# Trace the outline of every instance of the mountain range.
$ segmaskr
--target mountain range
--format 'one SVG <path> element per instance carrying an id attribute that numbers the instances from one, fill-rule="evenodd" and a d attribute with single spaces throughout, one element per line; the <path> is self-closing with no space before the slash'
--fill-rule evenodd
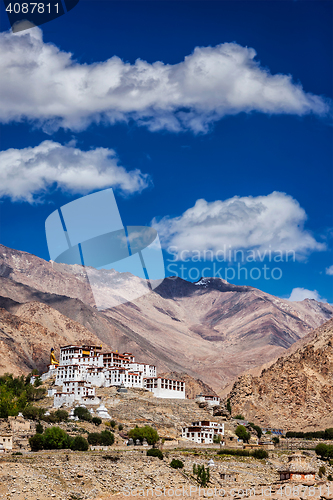
<path id="1" fill-rule="evenodd" d="M 159 371 L 185 373 L 204 382 L 221 394 L 244 372 L 269 362 L 282 354 L 296 342 L 305 337 L 314 329 L 333 317 L 333 306 L 313 300 L 293 302 L 270 295 L 253 287 L 233 285 L 221 279 L 205 278 L 193 283 L 177 278 L 167 278 L 153 291 L 147 292 L 147 282 L 128 273 L 118 273 L 113 270 L 90 270 L 96 277 L 99 297 L 118 295 L 120 290 L 110 287 L 110 279 L 125 286 L 127 294 L 135 296 L 146 293 L 139 298 L 103 311 L 96 308 L 93 294 L 84 268 L 77 265 L 56 264 L 27 253 L 0 246 L 0 372 L 26 373 L 33 368 L 46 369 L 51 346 L 58 354 L 60 345 L 68 343 L 94 342 L 105 347 L 133 353 L 139 360 L 157 365 Z"/>

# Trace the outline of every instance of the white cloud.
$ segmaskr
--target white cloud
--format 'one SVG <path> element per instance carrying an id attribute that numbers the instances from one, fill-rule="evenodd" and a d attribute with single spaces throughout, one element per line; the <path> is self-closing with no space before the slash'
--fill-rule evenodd
<path id="1" fill-rule="evenodd" d="M 329 266 L 331 267 L 326 268 L 326 274 L 329 275 L 333 275 L 333 265 Z"/>
<path id="2" fill-rule="evenodd" d="M 225 245 L 228 250 L 229 245 L 234 249 L 255 249 L 257 254 L 262 254 L 266 251 L 279 252 L 285 252 L 294 251 L 298 258 L 303 257 L 312 251 L 319 251 L 327 249 L 324 244 L 316 241 L 312 235 L 304 229 L 304 224 L 307 218 L 305 211 L 294 198 L 284 193 L 274 192 L 266 196 L 249 197 L 235 197 L 222 201 L 207 202 L 203 199 L 197 200 L 194 206 L 184 212 L 181 216 L 173 218 L 165 217 L 158 222 L 153 219 L 152 224 L 157 230 L 162 241 L 164 247 L 173 246 L 177 248 L 178 258 L 183 250 L 195 251 L 202 253 L 210 249 L 215 253 L 223 251 Z"/>
<path id="3" fill-rule="evenodd" d="M 70 144 L 64 145 L 49 140 L 42 142 L 39 146 L 20 149 L 10 149 L 0 152 L 0 197 L 10 197 L 14 202 L 18 200 L 32 202 L 45 192 L 54 186 L 65 192 L 84 194 L 94 190 L 109 187 L 113 187 L 120 190 L 124 193 L 140 192 L 149 185 L 150 180 L 148 174 L 143 174 L 138 170 L 127 171 L 124 167 L 118 165 L 118 159 L 114 150 L 105 148 L 98 148 L 88 151 L 83 151 Z"/>
<path id="4" fill-rule="evenodd" d="M 313 299 L 317 301 L 326 303 L 327 301 L 326 299 L 322 298 L 316 290 L 309 290 L 304 288 L 298 287 L 300 288 L 294 288 L 291 293 L 290 298 L 289 296 L 288 300 L 293 301 L 302 301 L 306 299 Z"/>
<path id="5" fill-rule="evenodd" d="M 157 61 L 151 64 L 139 59 L 132 65 L 115 56 L 105 61 L 91 64 L 81 64 L 72 58 L 72 54 L 61 50 L 52 44 L 43 42 L 42 32 L 38 27 L 14 34 L 7 32 L 0 34 L 0 71 L 2 80 L 0 94 L 0 120 L 5 123 L 27 119 L 37 122 L 51 131 L 61 127 L 77 130 L 83 129 L 93 122 L 113 123 L 133 119 L 152 130 L 167 129 L 171 131 L 190 130 L 197 132 L 207 131 L 210 124 L 227 115 L 256 111 L 271 114 L 283 113 L 301 115 L 312 113 L 325 116 L 330 110 L 330 101 L 319 96 L 304 92 L 302 86 L 293 82 L 290 75 L 277 74 L 273 75 L 254 60 L 256 53 L 254 49 L 241 46 L 235 43 L 224 43 L 215 47 L 198 47 L 182 61 L 173 65 Z"/>

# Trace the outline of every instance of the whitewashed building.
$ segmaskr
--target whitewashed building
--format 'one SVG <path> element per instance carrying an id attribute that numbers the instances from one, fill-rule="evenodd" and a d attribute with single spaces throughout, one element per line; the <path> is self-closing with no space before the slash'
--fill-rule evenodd
<path id="1" fill-rule="evenodd" d="M 224 423 L 220 423 L 211 421 L 199 421 L 191 423 L 193 426 L 183 427 L 182 432 L 182 437 L 190 440 L 195 442 L 199 444 L 213 444 L 214 435 L 219 435 L 222 437 L 224 434 Z"/>
<path id="2" fill-rule="evenodd" d="M 144 379 L 144 388 L 152 392 L 155 396 L 160 398 L 181 399 L 185 399 L 185 382 L 183 381 L 171 379 L 167 379 L 159 377 L 148 377 Z"/>
<path id="3" fill-rule="evenodd" d="M 128 352 L 121 354 L 116 351 L 102 352 L 102 346 L 83 346 L 69 345 L 60 348 L 59 365 L 50 366 L 48 372 L 41 377 L 44 381 L 52 375 L 56 375 L 55 386 L 62 386 L 62 391 L 53 392 L 48 394 L 54 396 L 54 407 L 71 406 L 75 403 L 99 404 L 100 400 L 95 396 L 95 387 L 106 387 L 115 386 L 129 388 L 143 388 L 152 392 L 156 397 L 163 398 L 185 399 L 185 383 L 181 381 L 162 378 L 157 376 L 156 366 L 136 362 L 134 355 Z"/>
<path id="4" fill-rule="evenodd" d="M 220 404 L 220 397 L 213 395 L 206 395 L 200 394 L 196 396 L 196 400 L 200 402 L 204 402 L 208 403 L 209 406 L 219 406 Z"/>

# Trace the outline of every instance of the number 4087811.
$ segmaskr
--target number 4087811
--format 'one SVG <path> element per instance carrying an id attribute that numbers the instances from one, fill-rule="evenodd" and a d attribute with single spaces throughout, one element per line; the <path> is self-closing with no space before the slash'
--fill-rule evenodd
<path id="1" fill-rule="evenodd" d="M 48 3 L 49 4 L 39 3 L 21 3 L 23 4 L 17 3 L 9 3 L 6 9 L 7 12 L 12 13 L 18 14 L 20 13 L 24 14 L 33 13 L 38 13 L 42 14 L 47 13 L 51 14 L 51 11 L 57 14 L 59 13 L 59 3 L 54 4 Z"/>

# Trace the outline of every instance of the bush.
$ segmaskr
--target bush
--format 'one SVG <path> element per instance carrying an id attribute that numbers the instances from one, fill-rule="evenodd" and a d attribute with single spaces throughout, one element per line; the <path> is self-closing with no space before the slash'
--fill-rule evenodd
<path id="1" fill-rule="evenodd" d="M 33 406 L 34 405 L 29 405 L 24 408 L 22 412 L 22 413 L 25 418 L 32 420 L 39 420 L 43 418 L 45 411 L 45 409 Z"/>
<path id="2" fill-rule="evenodd" d="M 87 451 L 89 447 L 88 442 L 84 437 L 80 436 L 77 436 L 72 440 L 71 445 L 71 449 L 74 451 Z"/>
<path id="3" fill-rule="evenodd" d="M 41 423 L 39 421 L 36 426 L 36 433 L 41 434 L 42 434 L 44 429 Z"/>
<path id="4" fill-rule="evenodd" d="M 88 436 L 88 443 L 94 446 L 111 446 L 114 442 L 114 434 L 109 431 L 105 430 L 100 433 L 89 433 Z"/>
<path id="5" fill-rule="evenodd" d="M 250 439 L 251 435 L 242 424 L 236 427 L 235 433 L 239 438 L 243 440 L 243 442 L 248 443 L 249 439 Z"/>
<path id="6" fill-rule="evenodd" d="M 221 442 L 221 436 L 216 434 L 214 434 L 213 439 L 213 443 L 218 444 Z"/>
<path id="7" fill-rule="evenodd" d="M 319 470 L 318 474 L 321 479 L 326 473 L 326 468 L 324 466 L 320 466 L 319 469 Z"/>
<path id="8" fill-rule="evenodd" d="M 135 442 L 137 439 L 142 443 L 144 439 L 146 439 L 148 444 L 152 446 L 159 440 L 159 436 L 156 430 L 153 428 L 149 426 L 145 426 L 141 428 L 137 427 L 134 427 L 136 428 L 130 430 L 128 434 L 129 438 L 132 438 Z"/>
<path id="9" fill-rule="evenodd" d="M 45 430 L 43 437 L 43 443 L 44 449 L 57 449 L 70 448 L 70 438 L 65 431 L 58 427 L 50 427 Z"/>
<path id="10" fill-rule="evenodd" d="M 102 442 L 101 434 L 96 432 L 97 433 L 93 432 L 95 433 L 89 433 L 88 436 L 88 443 L 94 446 L 99 446 L 103 443 Z"/>
<path id="11" fill-rule="evenodd" d="M 29 444 L 31 448 L 32 451 L 38 451 L 42 449 L 43 449 L 44 445 L 43 440 L 43 436 L 40 434 L 35 434 L 35 435 L 29 438 Z"/>
<path id="12" fill-rule="evenodd" d="M 256 432 L 259 439 L 260 439 L 260 438 L 262 435 L 262 430 L 259 426 L 252 424 L 251 425 L 251 426 Z"/>
<path id="13" fill-rule="evenodd" d="M 98 426 L 102 424 L 102 419 L 99 417 L 93 417 L 92 419 L 92 423 L 93 423 L 97 426 Z"/>
<path id="14" fill-rule="evenodd" d="M 24 455 L 20 452 L 16 452 L 12 453 L 12 456 L 20 456 Z"/>
<path id="15" fill-rule="evenodd" d="M 158 459 L 163 460 L 163 455 L 162 451 L 158 449 L 153 448 L 148 450 L 147 451 L 147 456 L 150 456 L 160 458 Z"/>
<path id="16" fill-rule="evenodd" d="M 181 460 L 173 459 L 170 464 L 170 468 L 171 467 L 175 469 L 179 469 L 184 467 L 184 463 Z"/>
<path id="17" fill-rule="evenodd" d="M 119 424 L 118 427 L 119 431 L 122 431 L 124 427 L 122 424 Z"/>
<path id="18" fill-rule="evenodd" d="M 232 411 L 231 406 L 230 399 L 227 399 L 227 402 L 226 407 L 230 415 L 231 415 Z"/>
<path id="19" fill-rule="evenodd" d="M 232 418 L 236 419 L 245 420 L 244 416 L 241 414 L 237 414 L 236 416 L 232 417 Z"/>
<path id="20" fill-rule="evenodd" d="M 327 445 L 323 443 L 319 443 L 315 448 L 315 450 L 316 454 L 320 456 L 321 459 L 323 459 L 327 457 L 328 447 Z"/>
<path id="21" fill-rule="evenodd" d="M 275 436 L 272 438 L 272 440 L 274 444 L 278 444 L 280 441 L 279 437 Z"/>
<path id="22" fill-rule="evenodd" d="M 84 407 L 76 407 L 74 411 L 74 416 L 76 416 L 80 419 L 78 420 L 92 421 L 92 417 L 88 409 Z"/>
<path id="23" fill-rule="evenodd" d="M 333 478 L 331 474 L 330 473 L 327 477 L 328 482 L 329 481 L 333 481 Z"/>
<path id="24" fill-rule="evenodd" d="M 105 446 L 109 446 L 113 445 L 114 441 L 114 434 L 107 430 L 105 430 L 101 432 L 102 440 L 102 444 Z"/>
<path id="25" fill-rule="evenodd" d="M 110 421 L 110 426 L 114 429 L 116 425 L 116 422 L 113 420 Z"/>
<path id="26" fill-rule="evenodd" d="M 217 452 L 218 455 L 226 455 L 243 456 L 250 456 L 250 452 L 248 450 L 238 449 L 222 449 Z"/>
<path id="27" fill-rule="evenodd" d="M 197 481 L 199 482 L 200 486 L 205 487 L 208 483 L 210 479 L 210 472 L 208 467 L 207 466 L 206 470 L 204 465 L 196 465 L 196 463 L 193 467 L 193 472 L 197 477 Z"/>
<path id="28" fill-rule="evenodd" d="M 252 451 L 250 455 L 255 458 L 258 459 L 264 459 L 268 457 L 268 452 L 265 450 L 261 448 L 260 448 Z"/>

